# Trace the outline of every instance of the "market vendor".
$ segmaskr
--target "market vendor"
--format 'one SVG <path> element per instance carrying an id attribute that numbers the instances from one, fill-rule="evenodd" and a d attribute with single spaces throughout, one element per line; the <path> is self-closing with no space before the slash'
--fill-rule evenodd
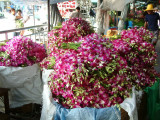
<path id="1" fill-rule="evenodd" d="M 80 7 L 76 7 L 76 11 L 71 14 L 70 18 L 84 18 L 84 17 L 80 10 Z"/>
<path id="2" fill-rule="evenodd" d="M 155 46 L 158 40 L 159 31 L 158 22 L 160 19 L 160 18 L 159 14 L 154 12 L 154 9 L 152 4 L 148 4 L 147 9 L 144 11 L 147 11 L 148 14 L 145 16 L 145 20 L 144 27 L 145 28 L 149 29 L 153 34 L 154 36 L 152 40 L 151 39 L 151 43 Z"/>

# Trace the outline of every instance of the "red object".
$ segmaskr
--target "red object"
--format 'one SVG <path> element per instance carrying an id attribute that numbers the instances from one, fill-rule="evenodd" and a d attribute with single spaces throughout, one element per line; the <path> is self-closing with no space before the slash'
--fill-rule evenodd
<path id="1" fill-rule="evenodd" d="M 69 9 L 75 9 L 76 8 L 75 5 L 76 4 L 75 0 L 70 0 L 70 1 L 59 3 L 58 2 L 58 7 L 60 12 L 62 16 L 62 17 L 66 17 L 67 13 L 68 15 Z M 63 9 L 63 10 L 62 11 L 62 9 Z"/>
<path id="2" fill-rule="evenodd" d="M 109 28 L 112 30 L 118 30 L 115 28 Z"/>
<path id="3" fill-rule="evenodd" d="M 75 1 L 73 1 L 72 4 L 75 4 Z"/>

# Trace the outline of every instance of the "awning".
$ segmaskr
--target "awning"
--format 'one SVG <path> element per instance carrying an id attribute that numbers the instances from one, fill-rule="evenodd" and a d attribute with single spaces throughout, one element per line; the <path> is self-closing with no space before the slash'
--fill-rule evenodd
<path id="1" fill-rule="evenodd" d="M 1 1 L 8 1 L 9 2 L 11 0 L 0 0 Z"/>
<path id="2" fill-rule="evenodd" d="M 43 4 L 47 4 L 47 0 L 10 0 L 11 2 L 17 5 L 36 5 Z M 69 1 L 67 0 L 50 0 L 50 4 L 61 3 L 59 2 Z"/>

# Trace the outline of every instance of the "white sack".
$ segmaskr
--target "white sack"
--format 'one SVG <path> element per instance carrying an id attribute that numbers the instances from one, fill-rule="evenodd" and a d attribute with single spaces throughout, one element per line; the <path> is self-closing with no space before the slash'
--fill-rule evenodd
<path id="1" fill-rule="evenodd" d="M 48 86 L 48 80 L 50 80 L 50 78 L 48 77 L 53 70 L 46 70 L 44 69 L 42 73 L 42 79 L 44 83 L 43 96 L 43 105 L 41 115 L 41 119 L 39 120 L 52 120 L 54 115 L 56 111 L 56 108 L 54 104 L 50 88 Z M 133 86 L 132 91 L 132 96 L 130 98 L 126 98 L 120 105 L 126 112 L 128 112 L 129 117 L 130 115 L 130 120 L 138 120 L 137 105 L 139 105 L 141 101 L 142 93 L 142 91 L 135 91 L 135 89 Z"/>
<path id="2" fill-rule="evenodd" d="M 142 96 L 142 91 L 136 91 L 134 86 L 132 89 L 132 94 L 131 98 L 127 98 L 123 101 L 124 102 L 120 104 L 121 108 L 123 108 L 128 114 L 130 118 L 130 120 L 138 120 L 138 114 L 137 110 L 138 106 L 136 105 L 140 105 Z"/>
<path id="3" fill-rule="evenodd" d="M 126 17 L 127 19 L 128 6 L 129 5 L 126 5 L 121 13 L 121 17 L 119 22 L 118 23 L 118 27 L 119 33 L 124 29 L 125 21 Z"/>
<path id="4" fill-rule="evenodd" d="M 41 104 L 42 102 L 42 93 L 43 89 L 41 77 L 41 72 L 39 66 L 36 64 L 34 64 L 34 65 L 26 67 L 10 67 L 0 66 L 0 87 L 6 88 L 10 88 L 9 97 L 10 103 L 10 108 L 19 107 L 26 104 L 33 103 Z"/>
<path id="5" fill-rule="evenodd" d="M 44 84 L 43 89 L 43 103 L 41 115 L 41 119 L 39 120 L 52 120 L 53 118 L 53 116 L 56 110 L 56 108 L 54 104 L 52 104 L 53 102 L 53 100 L 50 88 L 48 86 L 48 81 L 50 80 L 49 76 L 52 71 L 55 71 L 53 70 L 49 70 L 43 69 L 42 74 L 42 79 Z"/>

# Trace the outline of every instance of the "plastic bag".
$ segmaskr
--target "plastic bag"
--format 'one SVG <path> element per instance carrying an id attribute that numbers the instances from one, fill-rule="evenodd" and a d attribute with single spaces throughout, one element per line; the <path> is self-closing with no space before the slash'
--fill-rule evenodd
<path id="1" fill-rule="evenodd" d="M 10 108 L 13 108 L 22 106 L 26 104 L 33 103 L 41 104 L 42 102 L 42 94 L 43 88 L 42 83 L 41 72 L 39 67 L 37 64 L 33 64 L 35 65 L 24 67 L 10 67 L 0 66 L 0 87 L 6 88 L 10 88 L 9 96 L 10 104 Z"/>
<path id="2" fill-rule="evenodd" d="M 159 116 L 160 110 L 160 106 L 159 91 L 159 81 L 160 79 L 158 78 L 157 77 L 157 82 L 155 82 L 155 84 L 151 87 L 147 87 L 145 90 L 147 94 L 147 106 L 148 112 L 149 120 L 160 120 L 160 114 Z"/>
<path id="3" fill-rule="evenodd" d="M 117 107 L 111 107 L 98 109 L 94 108 L 87 108 L 89 107 L 81 108 L 67 109 L 56 103 L 55 102 L 56 108 L 56 113 L 54 117 L 54 120 L 120 120 L 121 118 L 121 113 Z"/>

